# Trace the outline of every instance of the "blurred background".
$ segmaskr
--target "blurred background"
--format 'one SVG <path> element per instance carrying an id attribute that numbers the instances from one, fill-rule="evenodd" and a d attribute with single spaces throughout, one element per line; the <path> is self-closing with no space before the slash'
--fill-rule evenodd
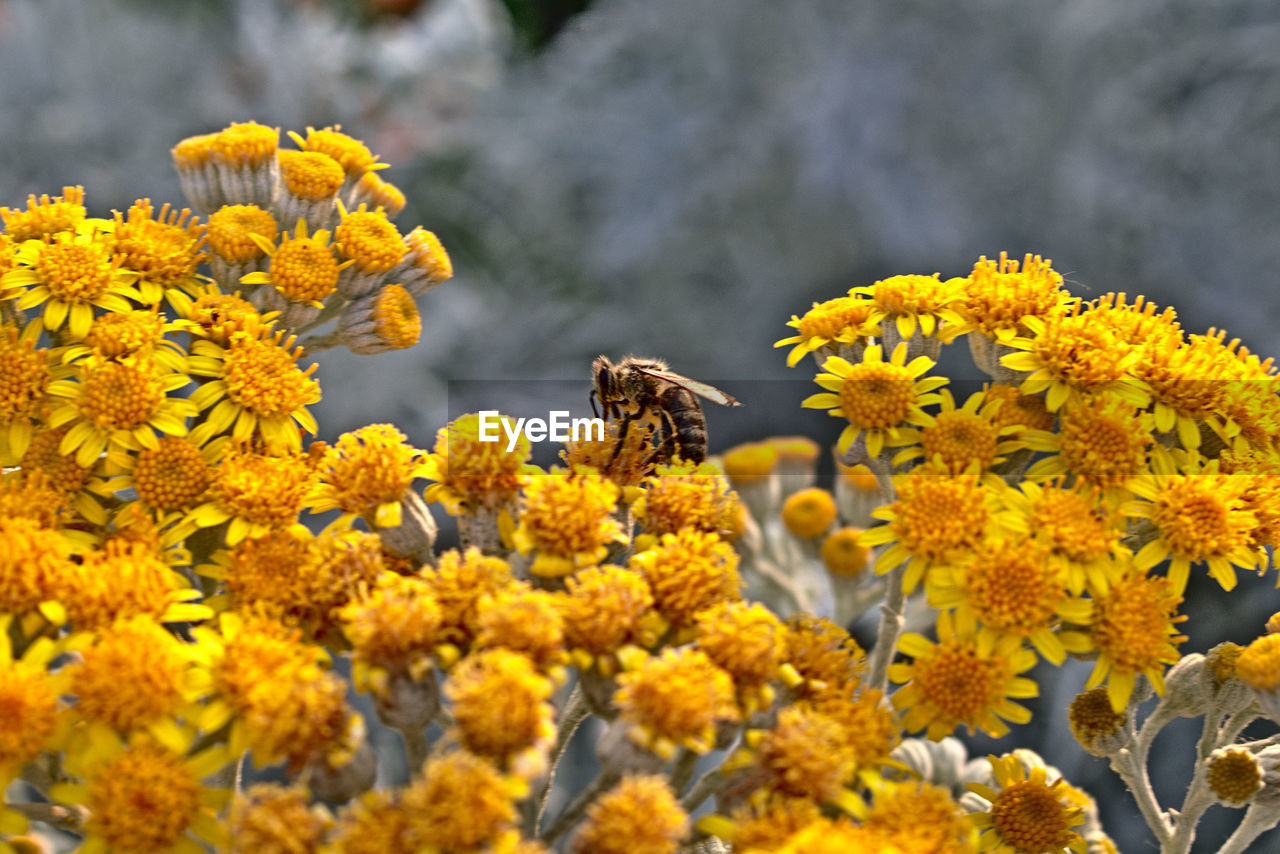
<path id="1" fill-rule="evenodd" d="M 325 399 L 316 410 L 326 439 L 372 420 L 394 422 L 423 448 L 450 416 L 495 405 L 520 416 L 546 410 L 535 401 L 476 399 L 493 381 L 517 379 L 579 380 L 585 408 L 590 360 L 598 353 L 662 355 L 680 372 L 733 390 L 743 380 L 810 380 L 810 362 L 790 373 L 772 345 L 812 303 L 897 273 L 966 275 L 978 256 L 1045 254 L 1081 296 L 1124 290 L 1176 308 L 1186 330 L 1224 327 L 1255 351 L 1280 354 L 1280 59 L 1280 9 L 1273 0 L 1071 0 L 861 0 L 188 0 L 0 0 L 0 205 L 83 183 L 91 212 L 102 215 L 142 197 L 182 204 L 168 149 L 181 138 L 249 119 L 294 130 L 339 123 L 393 166 L 381 175 L 407 191 L 401 231 L 419 223 L 438 233 L 453 257 L 457 278 L 420 300 L 424 340 L 410 351 L 367 358 L 334 351 L 320 357 Z M 1069 739 L 1061 711 L 1088 674 L 1069 669 L 1017 739 L 1034 742 L 1077 783 L 1101 796 L 1107 827 L 1127 851 L 1150 847 L 1130 800 L 1107 788 L 1111 773 Z M 712 416 L 712 450 L 770 434 L 804 432 L 829 442 L 836 428 L 795 408 L 808 386 L 779 381 L 779 399 Z M 1222 639 L 1249 640 L 1280 605 L 1270 577 L 1231 597 L 1235 614 L 1221 614 L 1208 587 L 1190 589 L 1189 649 L 1203 650 Z M 1169 797 L 1180 796 L 1192 731 L 1186 749 L 1169 747 Z M 1203 852 L 1220 837 L 1205 824 Z"/>

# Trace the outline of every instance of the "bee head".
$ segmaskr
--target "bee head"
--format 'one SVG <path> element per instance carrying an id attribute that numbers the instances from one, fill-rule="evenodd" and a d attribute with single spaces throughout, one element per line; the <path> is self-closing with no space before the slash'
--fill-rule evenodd
<path id="1" fill-rule="evenodd" d="M 594 386 L 596 394 L 602 403 L 608 402 L 617 399 L 616 384 L 614 377 L 615 367 L 606 356 L 602 355 L 595 359 L 592 366 Z"/>

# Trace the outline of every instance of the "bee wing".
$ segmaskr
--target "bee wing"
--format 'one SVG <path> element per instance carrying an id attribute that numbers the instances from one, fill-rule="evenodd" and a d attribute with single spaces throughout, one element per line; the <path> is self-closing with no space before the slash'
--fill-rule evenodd
<path id="1" fill-rule="evenodd" d="M 694 380 L 672 372 L 636 367 L 635 369 L 643 373 L 674 384 L 715 403 L 728 406 L 738 406 L 742 405 L 738 400 L 717 388 L 708 384 Z"/>

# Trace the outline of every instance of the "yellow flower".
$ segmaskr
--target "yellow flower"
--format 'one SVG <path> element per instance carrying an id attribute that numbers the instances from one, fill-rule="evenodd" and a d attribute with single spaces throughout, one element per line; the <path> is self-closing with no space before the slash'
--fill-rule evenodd
<path id="1" fill-rule="evenodd" d="M 1033 331 L 1033 338 L 1016 337 L 1006 343 L 1023 351 L 1004 356 L 999 363 L 1012 370 L 1029 373 L 1019 388 L 1025 394 L 1045 394 L 1046 408 L 1053 413 L 1067 403 L 1078 404 L 1084 395 L 1105 395 L 1124 400 L 1142 408 L 1149 402 L 1149 391 L 1128 371 L 1136 356 L 1132 348 L 1124 346 L 1105 324 L 1098 323 L 1089 311 L 1081 312 L 1077 302 L 1068 313 L 1047 318 L 1025 318 L 1023 323 Z"/>
<path id="2" fill-rule="evenodd" d="M 904 444 L 902 429 L 911 424 L 920 425 L 926 423 L 922 406 L 940 401 L 940 396 L 931 392 L 947 383 L 946 377 L 918 378 L 935 365 L 934 361 L 921 355 L 905 365 L 907 349 L 905 341 L 896 347 L 889 361 L 882 361 L 880 344 L 867 347 L 860 363 L 855 365 L 837 356 L 829 357 L 823 364 L 823 371 L 814 380 L 828 392 L 809 396 L 802 404 L 805 408 L 829 409 L 831 415 L 846 418 L 849 422 L 840 435 L 837 445 L 840 454 L 844 454 L 859 436 L 865 434 L 868 455 L 877 457 L 884 445 Z"/>
<path id="3" fill-rule="evenodd" d="M 338 341 L 353 353 L 368 355 L 394 350 L 411 348 L 418 342 L 421 332 L 422 322 L 414 299 L 407 289 L 398 284 L 390 284 L 356 300 L 348 305 L 339 319 L 336 333 Z"/>
<path id="4" fill-rule="evenodd" d="M 292 348 L 297 336 L 284 337 L 284 331 L 257 337 L 242 332 L 234 333 L 225 347 L 208 339 L 195 341 L 189 361 L 191 374 L 210 378 L 191 395 L 191 400 L 206 416 L 199 429 L 201 437 L 229 433 L 237 441 L 247 440 L 256 435 L 262 436 L 270 450 L 280 449 L 297 450 L 302 446 L 299 425 L 313 435 L 317 432 L 315 418 L 305 407 L 320 400 L 320 385 L 310 376 L 318 366 L 314 363 L 304 370 L 295 364 L 304 352 L 301 347 Z"/>
<path id="5" fill-rule="evenodd" d="M 843 729 L 837 721 L 811 708 L 800 705 L 789 705 L 781 710 L 773 727 L 764 732 L 749 734 L 748 744 L 753 744 L 754 762 L 768 791 L 789 797 L 802 797 L 818 803 L 840 802 L 844 786 L 852 781 L 857 762 L 846 741 Z"/>
<path id="6" fill-rule="evenodd" d="M 1002 251 L 997 262 L 982 256 L 976 263 L 969 277 L 961 284 L 963 297 L 955 306 L 964 322 L 947 330 L 949 338 L 975 330 L 991 339 L 1006 343 L 1027 330 L 1026 320 L 1031 318 L 1048 319 L 1073 299 L 1062 287 L 1062 276 L 1052 269 L 1050 260 L 1027 254 L 1021 264 Z"/>
<path id="7" fill-rule="evenodd" d="M 191 215 L 190 209 L 172 210 L 166 202 L 157 214 L 149 199 L 138 199 L 125 214 L 115 212 L 108 245 L 122 267 L 138 274 L 137 287 L 145 305 L 156 305 L 174 289 L 192 290 L 197 283 L 196 268 L 207 257 L 203 252 L 205 226 L 196 219 L 188 220 Z"/>
<path id="8" fill-rule="evenodd" d="M 13 614 L 0 614 L 0 719 L 6 723 L 0 730 L 0 786 L 7 786 L 27 762 L 58 741 L 69 722 L 59 710 L 59 696 L 66 691 L 66 675 L 48 673 L 48 664 L 60 651 L 58 645 L 48 639 L 35 640 L 15 658 L 10 631 Z M 8 821 L 4 807 L 0 805 L 0 825 Z"/>
<path id="9" fill-rule="evenodd" d="M 33 433 L 33 423 L 42 417 L 51 376 L 48 364 L 47 350 L 36 347 L 34 337 L 21 335 L 15 327 L 5 324 L 0 330 L 0 464 L 13 465 L 23 458 Z"/>
<path id="10" fill-rule="evenodd" d="M 985 799 L 990 805 L 986 811 L 970 813 L 970 820 L 982 833 L 979 842 L 980 851 L 993 851 L 997 854 L 1084 854 L 1087 846 L 1083 837 L 1071 828 L 1084 823 L 1083 808 L 1085 801 L 1061 779 L 1048 783 L 1044 767 L 1032 767 L 1029 773 L 1015 754 L 1008 754 L 1002 757 L 988 756 L 997 788 L 977 783 L 967 783 L 967 788 Z"/>
<path id="11" fill-rule="evenodd" d="M 706 831 L 732 842 L 736 850 L 747 852 L 776 851 L 782 848 L 792 836 L 801 830 L 822 820 L 819 806 L 809 799 L 776 796 L 765 798 L 756 797 L 733 809 L 729 819 L 732 825 L 716 833 L 706 827 Z M 704 830 L 707 817 L 698 822 L 698 830 Z"/>
<path id="12" fill-rule="evenodd" d="M 1029 721 L 1032 713 L 1010 699 L 1036 697 L 1039 689 L 1034 681 L 1017 675 L 1035 665 L 1036 654 L 1023 648 L 1021 638 L 1006 635 L 993 642 L 986 636 L 979 636 L 976 625 L 962 622 L 945 611 L 938 615 L 937 626 L 938 642 L 933 643 L 917 633 L 905 633 L 898 642 L 898 649 L 915 660 L 910 663 L 897 663 L 890 666 L 889 675 L 894 682 L 905 683 L 892 697 L 894 707 L 903 711 L 903 726 L 909 733 L 927 729 L 927 736 L 935 741 L 953 733 L 958 726 L 966 725 L 971 733 L 977 728 L 997 739 L 1009 731 L 1004 719 L 1020 724 Z"/>
<path id="13" fill-rule="evenodd" d="M 479 849 L 510 828 L 516 817 L 513 797 L 520 795 L 523 787 L 504 777 L 493 764 L 464 750 L 455 750 L 430 758 L 423 767 L 421 776 L 405 789 L 401 802 L 408 824 L 405 835 L 410 851 L 471 851 Z"/>
<path id="14" fill-rule="evenodd" d="M 390 424 L 372 424 L 341 435 L 336 443 L 328 449 L 319 467 L 320 482 L 310 498 L 311 512 L 318 513 L 340 508 L 345 519 L 358 515 L 375 527 L 397 527 L 401 522 L 401 503 L 407 496 L 414 478 L 425 476 L 423 452 L 405 444 L 405 435 Z"/>
<path id="15" fill-rule="evenodd" d="M 535 576 L 554 577 L 566 575 L 580 568 L 598 563 L 604 559 L 611 543 L 626 541 L 621 524 L 613 514 L 620 492 L 617 486 L 591 471 L 581 472 L 552 469 L 548 474 L 531 479 L 525 487 L 525 503 L 512 539 L 522 556 L 537 551 L 529 570 Z"/>
<path id="16" fill-rule="evenodd" d="M 212 254 L 210 261 L 215 270 L 215 278 L 221 281 L 227 280 L 226 276 L 217 276 L 217 261 L 221 261 L 229 268 L 256 261 L 269 255 L 252 237 L 256 235 L 273 248 L 279 233 L 276 218 L 269 211 L 254 205 L 225 205 L 209 216 L 206 236 L 208 247 Z M 240 277 L 236 276 L 231 280 L 238 281 Z"/>
<path id="17" fill-rule="evenodd" d="M 1134 556 L 1134 566 L 1144 571 L 1170 558 L 1168 576 L 1176 592 L 1185 590 L 1191 562 L 1205 562 L 1212 577 L 1227 591 L 1236 585 L 1235 566 L 1250 569 L 1266 566 L 1266 556 L 1253 545 L 1253 531 L 1257 522 L 1255 514 L 1245 506 L 1244 493 L 1251 483 L 1237 475 L 1220 473 L 1215 461 L 1189 474 L 1148 476 L 1131 481 L 1128 488 L 1146 501 L 1128 503 L 1125 508 L 1129 516 L 1149 519 L 1160 533 Z"/>
<path id="18" fill-rule="evenodd" d="M 451 549 L 440 555 L 435 567 L 423 570 L 423 575 L 435 597 L 441 612 L 441 636 L 444 641 L 459 645 L 469 643 L 478 631 L 479 600 L 486 594 L 496 593 L 515 582 L 510 566 L 501 558 L 486 556 L 474 546 L 463 553 Z"/>
<path id="19" fill-rule="evenodd" d="M 829 534 L 823 541 L 820 553 L 825 567 L 833 576 L 851 578 L 858 576 L 868 567 L 870 556 L 870 549 L 860 541 L 865 529 L 850 527 L 843 527 Z"/>
<path id="20" fill-rule="evenodd" d="M 736 446 L 724 452 L 722 456 L 722 463 L 726 474 L 735 488 L 741 489 L 745 486 L 765 482 L 773 471 L 778 462 L 779 452 L 776 445 L 766 442 L 751 442 Z"/>
<path id="21" fill-rule="evenodd" d="M 903 579 L 903 589 L 912 592 L 930 566 L 948 564 L 969 552 L 981 541 L 995 510 L 995 491 L 984 486 L 976 473 L 954 475 L 923 468 L 894 478 L 897 496 L 893 504 L 874 510 L 872 515 L 889 523 L 866 530 L 859 540 L 865 546 L 892 545 L 882 551 L 874 565 L 876 574 L 882 574 L 906 561 L 910 561 Z"/>
<path id="22" fill-rule="evenodd" d="M 453 269 L 449 256 L 437 236 L 419 226 L 414 228 L 404 239 L 406 251 L 405 257 L 396 273 L 405 289 L 416 297 L 453 277 Z M 393 217 L 395 212 L 386 206 Z"/>
<path id="23" fill-rule="evenodd" d="M 386 164 L 377 163 L 378 158 L 372 154 L 366 145 L 359 140 L 340 131 L 340 126 L 334 126 L 318 130 L 308 126 L 306 138 L 295 132 L 289 130 L 288 134 L 301 150 L 324 153 L 339 163 L 347 175 L 360 175 L 371 169 L 384 168 Z"/>
<path id="24" fill-rule="evenodd" d="M 108 237 L 97 230 L 83 233 L 62 232 L 22 244 L 16 255 L 17 266 L 0 278 L 0 299 L 16 299 L 17 310 L 24 311 L 43 305 L 40 327 L 52 334 L 61 330 L 65 322 L 71 340 L 80 340 L 87 334 L 93 320 L 95 307 L 114 312 L 126 312 L 132 308 L 129 300 L 143 302 L 143 295 L 132 286 L 139 274 L 122 268 L 119 259 L 112 256 Z"/>
<path id="25" fill-rule="evenodd" d="M 564 626 L 559 599 L 547 591 L 533 589 L 523 582 L 484 595 L 477 603 L 477 623 L 476 646 L 481 649 L 499 647 L 522 653 L 543 670 L 563 664 L 565 659 Z"/>
<path id="26" fill-rule="evenodd" d="M 985 472 L 1006 459 L 1006 455 L 1021 448 L 1021 443 L 1011 436 L 1021 432 L 1021 425 L 1000 423 L 995 417 L 1004 402 L 987 401 L 984 392 L 973 393 L 958 409 L 949 390 L 944 388 L 940 393 L 942 410 L 935 415 L 926 413 L 923 427 L 918 432 L 918 444 L 909 445 L 892 458 L 895 466 L 920 458 L 933 462 L 942 469 L 956 474 L 968 471 Z"/>
<path id="27" fill-rule="evenodd" d="M 800 334 L 780 340 L 774 344 L 775 348 L 791 344 L 795 345 L 787 356 L 787 367 L 793 367 L 808 353 L 826 347 L 831 351 L 829 355 L 834 355 L 839 348 L 828 347 L 833 342 L 839 345 L 863 343 L 866 339 L 879 333 L 879 315 L 876 310 L 876 304 L 871 300 L 848 296 L 813 304 L 813 308 L 802 317 L 793 316 L 788 325 L 795 327 Z"/>
<path id="28" fill-rule="evenodd" d="M 54 529 L 46 527 L 35 520 L 0 515 L 0 541 L 5 545 L 0 551 L 0 612 L 21 616 L 34 609 L 41 603 L 54 597 L 61 587 L 60 580 L 70 566 L 70 543 Z"/>
<path id="29" fill-rule="evenodd" d="M 189 601 L 199 597 L 199 593 L 187 585 L 185 578 L 174 572 L 150 544 L 114 537 L 106 541 L 101 548 L 80 553 L 80 562 L 64 568 L 56 582 L 57 596 L 74 629 L 87 631 L 102 628 L 120 619 L 144 614 L 159 622 L 172 622 L 207 619 L 211 614 L 209 607 Z"/>
<path id="30" fill-rule="evenodd" d="M 731 677 L 700 650 L 686 647 L 679 649 L 667 648 L 658 656 L 647 658 L 634 669 L 620 674 L 614 700 L 624 721 L 631 725 L 630 737 L 638 744 L 668 759 L 679 745 L 701 755 L 714 748 L 717 725 L 721 722 L 734 722 L 738 720 Z"/>
<path id="31" fill-rule="evenodd" d="M 1051 477 L 1073 473 L 1087 484 L 1100 487 L 1107 496 L 1123 496 L 1131 479 L 1148 471 L 1148 449 L 1153 443 L 1153 422 L 1150 413 L 1140 412 L 1129 402 L 1111 396 L 1085 398 L 1078 406 L 1067 407 L 1062 414 L 1059 433 L 1028 432 L 1024 440 L 1029 448 L 1052 455 L 1034 463 L 1025 473 L 1028 478 Z"/>
<path id="32" fill-rule="evenodd" d="M 395 217 L 402 211 L 407 202 L 404 193 L 399 188 L 382 178 L 375 171 L 367 171 L 360 177 L 352 191 L 352 199 L 356 202 L 363 202 L 386 210 L 389 217 Z"/>
<path id="33" fill-rule="evenodd" d="M 279 150 L 277 154 L 281 169 L 281 189 L 287 192 L 286 201 L 316 202 L 332 201 L 343 185 L 345 173 L 341 165 L 324 152 Z"/>
<path id="34" fill-rule="evenodd" d="M 64 186 L 62 195 L 51 198 L 43 193 L 38 200 L 34 194 L 28 194 L 27 211 L 0 206 L 0 217 L 3 221 L 8 238 L 17 243 L 40 238 L 60 232 L 75 232 L 85 219 L 87 213 L 83 203 L 83 186 Z"/>
<path id="35" fill-rule="evenodd" d="M 309 235 L 305 219 L 299 219 L 292 236 L 287 231 L 277 247 L 264 236 L 254 233 L 248 235 L 270 259 L 268 272 L 249 272 L 240 278 L 241 285 L 268 285 L 287 302 L 273 301 L 271 308 L 282 309 L 289 303 L 305 303 L 316 308 L 323 308 L 323 300 L 337 289 L 340 271 L 352 262 L 339 263 L 329 242 L 330 232 L 320 228 Z"/>
<path id="36" fill-rule="evenodd" d="M 346 804 L 339 812 L 337 825 L 330 841 L 336 850 L 345 854 L 408 854 L 411 850 L 406 837 L 409 820 L 406 809 L 398 797 L 385 790 L 373 790 Z"/>
<path id="37" fill-rule="evenodd" d="M 377 577 L 371 591 L 341 607 L 337 615 L 342 623 L 343 632 L 353 647 L 353 668 L 357 673 L 357 683 L 361 669 L 378 668 L 385 672 L 406 673 L 413 678 L 420 678 L 429 670 L 442 619 L 441 610 L 426 580 L 418 576 L 404 576 L 384 571 Z"/>
<path id="38" fill-rule="evenodd" d="M 533 661 L 523 654 L 508 649 L 492 649 L 474 653 L 459 661 L 449 672 L 443 691 L 449 701 L 459 743 L 468 751 L 492 761 L 500 768 L 512 768 L 532 760 L 519 755 L 530 753 L 537 755 L 548 749 L 555 738 L 552 706 L 548 701 L 555 687 L 550 679 L 539 673 Z M 545 763 L 534 760 L 531 768 L 544 771 Z"/>
<path id="39" fill-rule="evenodd" d="M 234 854 L 255 854 L 259 852 L 305 852 L 318 850 L 331 823 L 326 812 L 312 808 L 308 791 L 299 784 L 287 787 L 271 783 L 258 783 L 237 794 L 231 804 L 228 829 L 232 842 L 230 850 Z"/>
<path id="40" fill-rule="evenodd" d="M 742 583 L 737 569 L 740 558 L 730 545 L 715 534 L 686 529 L 674 534 L 665 534 L 655 546 L 632 557 L 630 566 L 642 573 L 652 592 L 656 609 L 677 629 L 692 627 L 697 614 L 716 603 L 740 599 Z"/>
<path id="41" fill-rule="evenodd" d="M 1113 709 L 1119 713 L 1126 707 L 1138 675 L 1145 675 L 1159 694 L 1164 691 L 1163 667 L 1180 659 L 1175 647 L 1187 638 L 1177 633 L 1176 624 L 1187 618 L 1176 613 L 1182 598 L 1172 581 L 1166 578 L 1150 576 L 1131 566 L 1106 592 L 1094 597 L 1094 615 L 1090 630 L 1092 645 L 1098 649 L 1098 658 L 1085 689 L 1097 687 L 1105 680 Z"/>
<path id="42" fill-rule="evenodd" d="M 1097 489 L 1083 484 L 1071 487 L 1064 486 L 1061 478 L 1045 484 L 1035 484 L 1025 481 L 1018 484 L 1019 489 L 1002 491 L 1001 501 L 1015 512 L 1010 525 L 1044 543 L 1049 549 L 1049 557 L 1065 571 L 1065 585 L 1072 595 L 1079 595 L 1087 588 L 1092 592 L 1105 592 L 1110 582 L 1109 574 L 1116 568 L 1115 558 L 1130 556 L 1130 552 L 1120 541 L 1124 526 L 1123 516 L 1100 497 Z"/>
<path id="43" fill-rule="evenodd" d="M 256 339 L 279 313 L 271 312 L 263 315 L 249 302 L 236 294 L 222 294 L 215 285 L 207 285 L 199 291 L 197 299 L 188 305 L 184 304 L 179 310 L 183 319 L 174 323 L 195 336 L 208 339 L 224 348 L 230 345 L 233 334 L 242 333 Z"/>
<path id="44" fill-rule="evenodd" d="M 203 500 L 213 478 L 214 466 L 226 443 L 216 440 L 201 447 L 187 437 L 163 437 L 154 448 L 146 448 L 126 459 L 117 469 L 120 473 L 109 481 L 108 486 L 115 491 L 134 489 L 140 503 L 166 522 L 182 519 Z"/>
<path id="45" fill-rule="evenodd" d="M 627 776 L 588 809 L 586 821 L 573 839 L 572 848 L 573 854 L 675 854 L 689 829 L 689 818 L 662 776 Z"/>
<path id="46" fill-rule="evenodd" d="M 633 506 L 637 521 L 649 535 L 658 536 L 688 527 L 710 532 L 722 532 L 727 529 L 736 510 L 737 496 L 728 487 L 723 474 L 713 465 L 705 462 L 697 465 L 687 463 L 657 466 L 652 475 L 644 480 L 646 488 L 642 496 Z"/>
<path id="47" fill-rule="evenodd" d="M 1252 641 L 1237 658 L 1235 671 L 1238 678 L 1254 690 L 1266 714 L 1274 719 L 1280 719 L 1280 634 L 1268 633 Z"/>
<path id="48" fill-rule="evenodd" d="M 1264 785 L 1264 775 L 1263 768 L 1254 753 L 1242 747 L 1227 746 L 1215 749 L 1208 758 L 1204 772 L 1207 785 L 1222 805 L 1240 808 L 1250 801 Z"/>
<path id="49" fill-rule="evenodd" d="M 837 510 L 834 498 L 828 490 L 817 488 L 808 488 L 797 491 L 786 498 L 781 509 L 782 520 L 788 531 L 797 537 L 808 539 L 820 537 L 828 531 L 836 519 Z"/>
<path id="50" fill-rule="evenodd" d="M 944 321 L 959 324 L 963 320 L 951 307 L 961 296 L 959 286 L 964 280 L 953 279 L 942 282 L 937 273 L 930 275 L 896 275 L 880 281 L 869 287 L 851 288 L 850 295 L 864 294 L 872 297 L 882 322 L 893 321 L 899 336 L 904 341 L 913 338 L 918 327 L 923 336 L 932 337 Z"/>
<path id="51" fill-rule="evenodd" d="M 976 854 L 977 848 L 974 829 L 961 808 L 946 789 L 926 782 L 910 781 L 897 783 L 882 782 L 874 786 L 874 801 L 863 820 L 865 829 L 873 833 L 877 844 L 864 850 L 915 852 L 930 852 L 934 854 Z"/>
<path id="52" fill-rule="evenodd" d="M 1104 757 L 1112 755 L 1126 743 L 1127 737 L 1124 728 L 1128 720 L 1127 715 L 1113 709 L 1106 688 L 1094 688 L 1075 695 L 1068 709 L 1068 722 L 1072 733 L 1084 749 L 1091 754 Z"/>
<path id="53" fill-rule="evenodd" d="M 992 423 L 999 428 L 1015 426 L 1020 429 L 1012 435 L 1020 439 L 1024 430 L 1036 430 L 1047 431 L 1051 429 L 1055 421 L 1055 416 L 1047 410 L 1044 400 L 1041 396 L 1024 394 L 1017 386 L 999 383 L 986 383 L 983 389 L 984 400 L 988 404 L 999 404 L 991 406 L 989 418 Z M 1000 435 L 1004 435 L 1003 428 Z"/>
<path id="54" fill-rule="evenodd" d="M 483 507 L 495 511 L 514 499 L 531 474 L 540 473 L 538 468 L 527 463 L 532 453 L 529 439 L 521 434 L 514 450 L 510 454 L 506 450 L 506 443 L 501 441 L 482 441 L 479 414 L 468 414 L 459 417 L 438 431 L 434 452 L 428 458 L 428 467 L 424 476 L 437 481 L 423 492 L 427 502 L 441 501 L 452 516 Z M 496 415 L 492 424 L 514 426 L 506 416 Z M 494 435 L 502 431 L 495 427 Z"/>
<path id="55" fill-rule="evenodd" d="M 186 353 L 178 343 L 164 336 L 178 326 L 167 323 L 155 305 L 150 308 L 97 316 L 83 341 L 56 350 L 61 361 L 65 364 L 91 355 L 100 360 L 119 360 L 133 356 L 154 361 L 165 370 L 180 373 L 186 371 Z"/>
<path id="56" fill-rule="evenodd" d="M 270 531 L 300 528 L 297 518 L 316 483 L 316 455 L 284 452 L 269 454 L 258 453 L 243 445 L 228 447 L 213 473 L 213 479 L 206 491 L 206 502 L 192 510 L 188 517 L 190 525 L 203 528 L 230 522 L 225 539 L 228 545 L 234 545 L 247 536 L 264 534 Z"/>
<path id="57" fill-rule="evenodd" d="M 958 621 L 966 625 L 975 620 L 981 624 L 979 638 L 982 643 L 993 644 L 1004 635 L 1027 640 L 1047 660 L 1059 666 L 1065 660 L 1067 651 L 1054 629 L 1060 621 L 1080 625 L 1088 624 L 1091 614 L 1089 601 L 1068 598 L 1060 571 L 1048 558 L 1048 549 L 1036 540 L 1024 537 L 986 539 L 959 563 L 931 571 L 926 582 L 931 607 L 956 609 Z"/>
<path id="58" fill-rule="evenodd" d="M 574 661 L 584 670 L 600 657 L 611 656 L 627 643 L 650 647 L 655 640 L 651 624 L 653 597 L 649 587 L 641 573 L 613 565 L 583 569 L 566 579 L 566 595 L 559 605 L 563 619 L 565 643 L 574 654 Z"/>
<path id="59" fill-rule="evenodd" d="M 336 245 L 340 256 L 354 265 L 344 276 L 341 285 L 343 295 L 352 298 L 364 296 L 382 282 L 384 275 L 398 265 L 407 251 L 403 238 L 381 209 L 368 210 L 362 202 L 355 211 L 347 211 L 339 200 L 340 222 L 334 233 Z"/>
<path id="60" fill-rule="evenodd" d="M 830 687 L 839 688 L 858 683 L 865 670 L 866 660 L 865 653 L 848 632 L 826 619 L 801 613 L 793 615 L 787 623 L 788 662 L 803 682 L 808 682 L 812 691 Z"/>
<path id="61" fill-rule="evenodd" d="M 745 715 L 769 708 L 775 696 L 771 683 L 781 678 L 780 669 L 787 659 L 786 626 L 762 605 L 742 602 L 720 602 L 697 615 L 697 646 L 732 677 L 740 706 Z"/>

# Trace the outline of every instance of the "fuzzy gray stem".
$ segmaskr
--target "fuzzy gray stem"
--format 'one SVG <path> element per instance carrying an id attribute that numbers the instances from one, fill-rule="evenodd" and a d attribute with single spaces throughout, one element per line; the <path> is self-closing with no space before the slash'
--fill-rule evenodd
<path id="1" fill-rule="evenodd" d="M 576 825 L 586 811 L 597 798 L 616 784 L 621 777 L 617 772 L 603 772 L 586 787 L 579 792 L 557 817 L 550 827 L 539 836 L 540 841 L 549 846 Z"/>

